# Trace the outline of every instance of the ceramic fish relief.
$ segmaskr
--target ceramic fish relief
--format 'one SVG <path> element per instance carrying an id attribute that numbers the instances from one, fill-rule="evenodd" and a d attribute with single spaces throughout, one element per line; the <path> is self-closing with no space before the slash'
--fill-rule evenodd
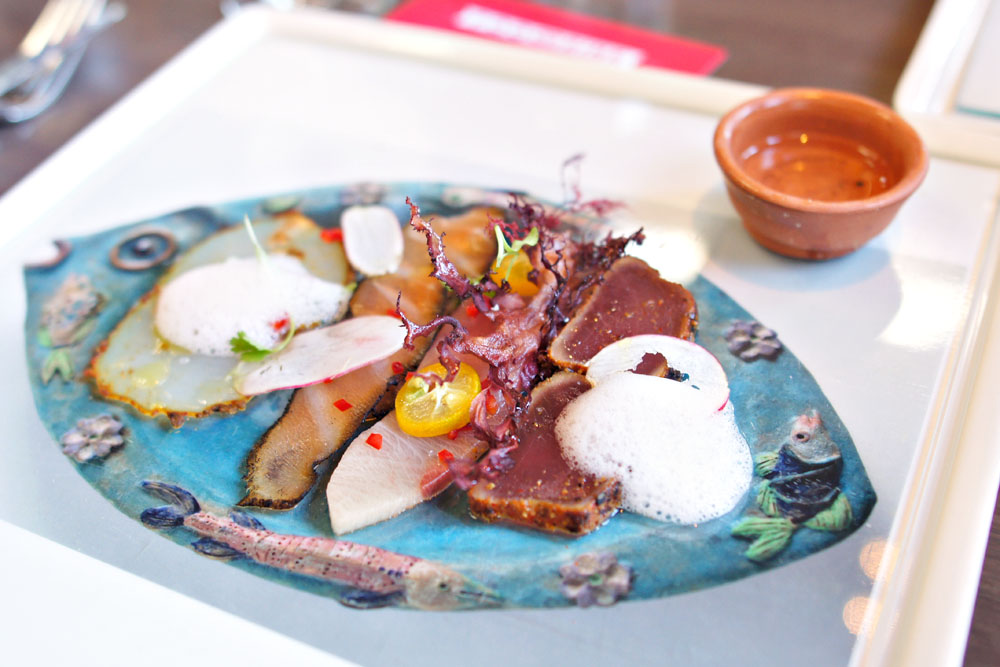
<path id="1" fill-rule="evenodd" d="M 242 465 L 251 447 L 282 414 L 291 394 L 285 390 L 257 397 L 242 412 L 191 419 L 175 431 L 163 417 L 146 418 L 125 404 L 101 401 L 82 372 L 99 344 L 177 258 L 202 239 L 249 216 L 256 220 L 294 207 L 324 227 L 334 227 L 343 209 L 355 203 L 377 201 L 407 219 L 406 196 L 419 203 L 425 215 L 453 216 L 473 202 L 500 200 L 502 193 L 442 184 L 366 184 L 310 190 L 187 210 L 69 241 L 73 250 L 60 263 L 25 268 L 28 303 L 26 323 L 28 369 L 39 415 L 56 441 L 77 429 L 79 420 L 113 414 L 114 426 L 72 436 L 74 453 L 96 445 L 101 455 L 66 458 L 80 474 L 122 512 L 151 526 L 180 545 L 226 561 L 228 565 L 356 607 L 403 605 L 416 608 L 547 607 L 611 603 L 661 597 L 735 580 L 806 557 L 850 535 L 866 520 L 876 498 L 849 433 L 809 372 L 787 347 L 776 353 L 777 334 L 755 323 L 753 316 L 701 276 L 686 285 L 697 300 L 700 319 L 697 342 L 715 354 L 728 376 L 737 422 L 758 463 L 752 491 L 728 514 L 696 526 L 679 526 L 621 512 L 591 535 L 570 539 L 471 520 L 464 492 L 453 488 L 391 520 L 360 529 L 339 541 L 318 518 L 328 515 L 324 490 L 329 464 L 318 467 L 320 482 L 295 508 L 284 512 L 233 511 L 245 493 Z M 407 578 L 424 570 L 436 573 L 470 594 L 429 603 Z M 302 545 L 318 569 L 296 572 L 291 544 Z M 378 579 L 360 565 L 368 557 L 402 575 Z M 265 554 L 246 546 L 258 538 L 276 549 Z M 170 509 L 155 509 L 153 496 L 166 500 Z M 809 441 L 795 440 L 795 433 L 809 431 Z M 313 576 L 325 568 L 337 576 Z"/>

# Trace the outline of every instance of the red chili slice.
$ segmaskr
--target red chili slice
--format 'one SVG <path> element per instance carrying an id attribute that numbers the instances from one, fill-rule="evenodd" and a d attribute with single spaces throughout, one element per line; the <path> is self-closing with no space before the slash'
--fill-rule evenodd
<path id="1" fill-rule="evenodd" d="M 372 433 L 367 437 L 365 443 L 377 450 L 380 450 L 382 446 L 383 436 L 377 433 Z"/>
<path id="2" fill-rule="evenodd" d="M 399 361 L 394 361 L 391 366 L 392 372 L 397 375 L 405 372 L 406 370 L 405 366 Z"/>
<path id="3" fill-rule="evenodd" d="M 470 317 L 476 317 L 479 313 L 479 311 L 475 304 L 467 305 L 465 310 L 466 314 Z"/>
<path id="4" fill-rule="evenodd" d="M 441 462 L 446 463 L 454 459 L 454 455 L 450 451 L 446 449 L 442 449 L 436 454 Z"/>
<path id="5" fill-rule="evenodd" d="M 353 407 L 351 403 L 342 398 L 335 400 L 334 405 L 335 407 L 342 412 L 345 412 Z"/>
<path id="6" fill-rule="evenodd" d="M 320 234 L 322 240 L 329 243 L 336 242 L 342 242 L 343 238 L 343 231 L 337 227 L 332 229 L 323 229 Z"/>

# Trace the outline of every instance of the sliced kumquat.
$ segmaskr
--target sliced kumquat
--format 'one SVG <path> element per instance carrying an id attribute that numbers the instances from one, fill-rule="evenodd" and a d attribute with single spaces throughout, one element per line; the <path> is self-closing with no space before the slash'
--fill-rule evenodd
<path id="1" fill-rule="evenodd" d="M 405 432 L 416 437 L 430 437 L 444 435 L 465 425 L 470 421 L 470 407 L 473 399 L 481 390 L 479 376 L 471 366 L 462 363 L 454 380 L 443 382 L 448 372 L 442 364 L 435 364 L 420 370 L 419 374 L 410 376 L 397 394 L 395 401 L 396 415 L 399 426 Z M 443 381 L 432 384 L 426 381 L 422 376 L 435 375 Z"/>
<path id="2" fill-rule="evenodd" d="M 539 287 L 528 278 L 534 268 L 526 252 L 522 249 L 516 254 L 506 256 L 493 273 L 493 280 L 498 283 L 503 279 L 507 280 L 513 292 L 523 296 L 534 296 L 539 291 Z"/>

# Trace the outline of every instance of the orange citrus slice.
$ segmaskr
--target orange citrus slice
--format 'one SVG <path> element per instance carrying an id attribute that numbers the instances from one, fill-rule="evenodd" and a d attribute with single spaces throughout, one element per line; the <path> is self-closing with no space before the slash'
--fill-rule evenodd
<path id="1" fill-rule="evenodd" d="M 467 424 L 470 420 L 470 408 L 472 400 L 481 390 L 480 380 L 475 370 L 463 362 L 454 381 L 438 383 L 431 389 L 425 380 L 418 376 L 411 377 L 398 392 L 395 401 L 396 416 L 400 428 L 408 434 L 419 437 L 432 437 L 446 434 Z M 446 377 L 448 371 L 439 363 L 421 369 L 419 374 L 432 374 L 442 378 Z"/>

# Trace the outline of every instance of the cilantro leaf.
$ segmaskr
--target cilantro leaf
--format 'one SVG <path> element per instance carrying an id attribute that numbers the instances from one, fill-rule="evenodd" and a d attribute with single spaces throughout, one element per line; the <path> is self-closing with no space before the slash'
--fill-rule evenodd
<path id="1" fill-rule="evenodd" d="M 260 361 L 273 352 L 272 350 L 259 347 L 247 338 L 245 332 L 239 331 L 237 336 L 230 339 L 229 343 L 231 351 L 236 354 L 244 361 L 254 362 Z"/>
<path id="2" fill-rule="evenodd" d="M 244 331 L 239 331 L 237 336 L 231 338 L 229 342 L 231 351 L 235 354 L 239 356 L 242 361 L 253 362 L 261 361 L 271 354 L 276 353 L 284 349 L 290 342 L 296 330 L 295 325 L 289 322 L 287 331 L 283 339 L 273 349 L 263 348 L 258 346 L 248 339 Z"/>

